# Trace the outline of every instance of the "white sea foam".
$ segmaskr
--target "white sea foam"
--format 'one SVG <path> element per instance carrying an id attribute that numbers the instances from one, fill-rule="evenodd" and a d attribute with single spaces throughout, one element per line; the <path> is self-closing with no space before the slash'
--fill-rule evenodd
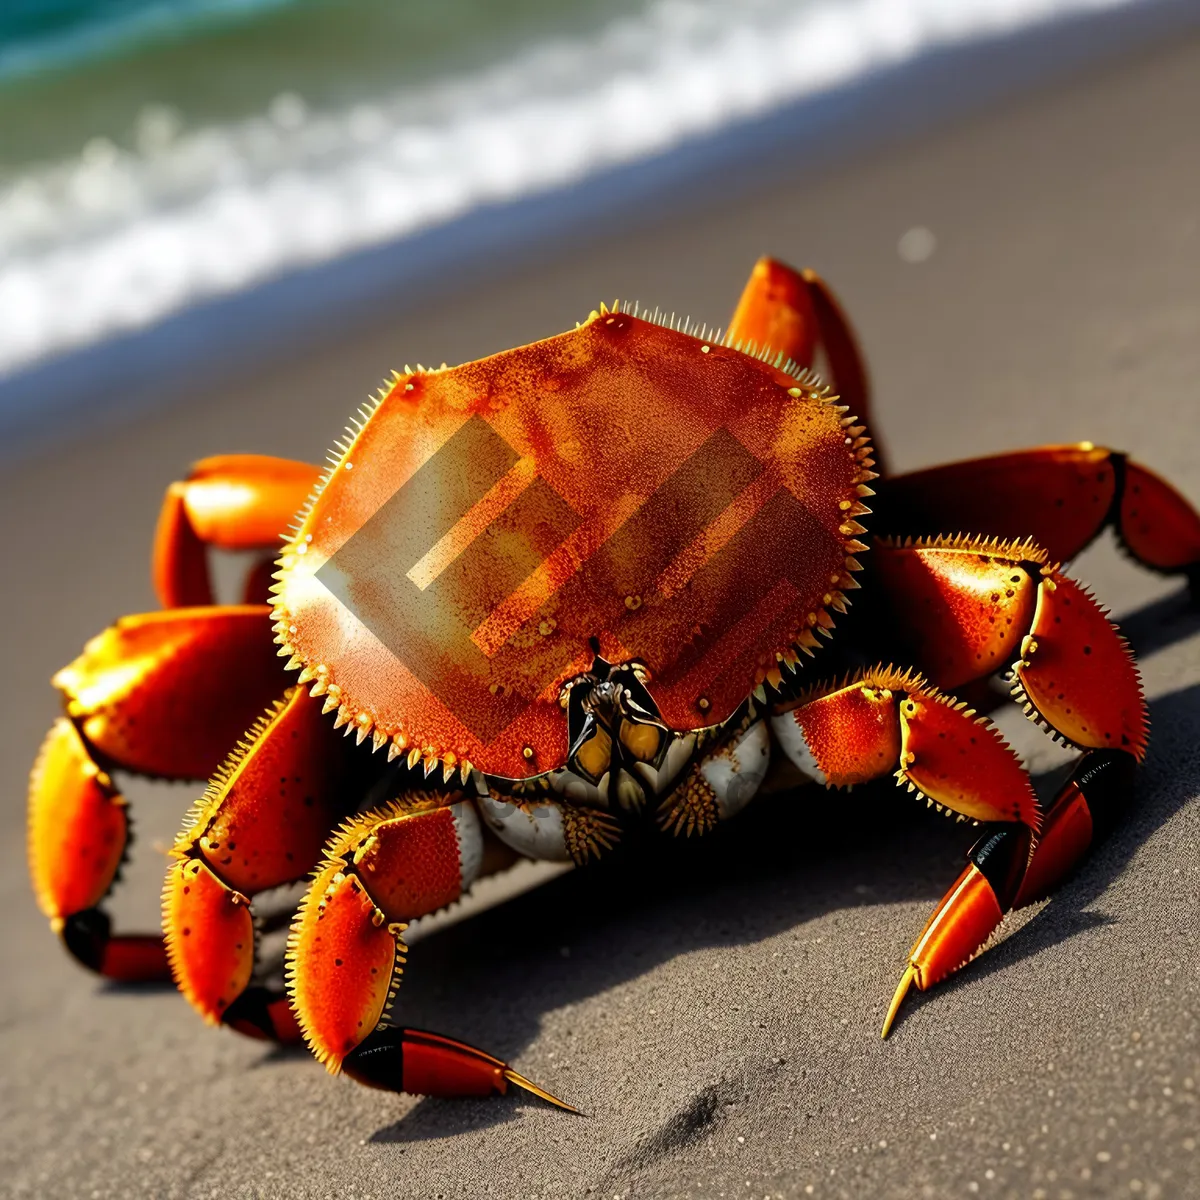
<path id="1" fill-rule="evenodd" d="M 183 131 L 170 111 L 150 108 L 142 114 L 133 151 L 95 140 L 74 160 L 48 165 L 0 182 L 0 376 L 59 351 L 153 322 L 199 298 L 235 291 L 297 265 L 317 262 L 447 221 L 484 202 L 512 199 L 582 178 L 602 168 L 664 151 L 682 141 L 931 49 L 1011 30 L 1055 16 L 1118 7 L 1138 0 L 746 0 L 733 7 L 714 0 L 656 0 L 635 16 L 620 18 L 589 39 L 546 41 L 485 70 L 393 94 L 343 111 L 312 112 L 297 94 L 280 95 L 265 114 L 233 124 Z"/>

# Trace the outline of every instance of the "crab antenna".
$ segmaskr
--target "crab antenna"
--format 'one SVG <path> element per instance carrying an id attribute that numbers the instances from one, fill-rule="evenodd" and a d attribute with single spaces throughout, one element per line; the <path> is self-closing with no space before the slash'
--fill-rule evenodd
<path id="1" fill-rule="evenodd" d="M 557 1098 L 533 1083 L 514 1070 L 506 1067 L 502 1072 L 507 1081 L 521 1088 L 559 1108 L 577 1115 L 584 1115 L 576 1108 Z"/>

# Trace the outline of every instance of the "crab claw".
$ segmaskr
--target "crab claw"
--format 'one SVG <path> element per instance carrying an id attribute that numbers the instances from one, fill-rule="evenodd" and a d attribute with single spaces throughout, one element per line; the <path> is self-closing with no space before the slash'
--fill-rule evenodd
<path id="1" fill-rule="evenodd" d="M 1004 912 L 986 878 L 973 863 L 969 863 L 936 910 L 910 952 L 909 962 L 891 1002 L 880 1036 L 887 1037 L 903 1000 L 913 983 L 923 992 L 967 963 L 999 924 Z"/>
<path id="2" fill-rule="evenodd" d="M 514 1085 L 565 1111 L 579 1114 L 579 1110 L 536 1085 L 490 1054 L 455 1039 L 426 1031 L 403 1028 L 380 1028 L 368 1035 L 343 1061 L 342 1070 L 360 1083 L 378 1089 L 441 1097 L 468 1097 L 507 1093 L 509 1085 Z"/>
<path id="3" fill-rule="evenodd" d="M 980 951 L 1012 905 L 1026 871 L 1031 852 L 1032 830 L 1024 825 L 1009 823 L 989 828 L 970 851 L 968 864 L 943 898 L 910 951 L 908 963 L 888 1009 L 880 1036 L 886 1038 L 904 999 L 913 983 L 923 992 L 962 967 Z"/>
<path id="4" fill-rule="evenodd" d="M 889 1007 L 881 1034 L 886 1037 L 912 984 L 925 991 L 978 955 L 1006 913 L 1043 897 L 1072 870 L 1098 839 L 1111 829 L 1132 793 L 1137 757 L 1125 751 L 1099 750 L 1086 753 L 1050 804 L 1035 845 L 1032 828 L 1014 823 L 991 826 L 970 850 L 968 864 L 943 899 L 910 952 L 909 961 Z"/>
<path id="5" fill-rule="evenodd" d="M 30 870 L 38 903 L 70 953 L 84 966 L 106 977 L 123 982 L 155 981 L 169 977 L 163 941 L 160 935 L 114 934 L 109 916 L 100 908 L 117 875 L 130 837 L 126 803 L 107 772 L 96 763 L 74 724 L 61 717 L 47 735 L 32 774 L 29 798 L 28 850 Z"/>
<path id="6" fill-rule="evenodd" d="M 972 864 L 965 869 L 930 919 L 910 953 L 910 958 L 889 1006 L 881 1032 L 882 1039 L 887 1037 L 905 997 L 913 984 L 923 991 L 964 965 L 1000 923 L 1003 913 L 985 879 Z"/>
<path id="7" fill-rule="evenodd" d="M 483 844 L 478 814 L 470 801 L 426 795 L 405 806 L 395 802 L 351 819 L 331 841 L 327 858 L 300 907 L 289 938 L 286 974 L 296 1017 L 311 1051 L 333 1073 L 344 1072 L 362 1084 L 380 1089 L 441 1097 L 503 1095 L 512 1084 L 566 1110 L 576 1110 L 530 1082 L 496 1057 L 444 1035 L 392 1026 L 387 1017 L 408 956 L 403 937 L 407 922 L 453 902 L 471 885 L 480 870 Z"/>

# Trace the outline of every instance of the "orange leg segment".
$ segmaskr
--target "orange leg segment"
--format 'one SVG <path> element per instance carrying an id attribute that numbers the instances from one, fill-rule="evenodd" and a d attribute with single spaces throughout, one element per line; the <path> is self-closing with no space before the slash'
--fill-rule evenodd
<path id="1" fill-rule="evenodd" d="M 352 819 L 330 843 L 327 857 L 297 915 L 289 941 L 287 971 L 293 1006 L 309 1047 L 332 1073 L 343 1071 L 368 1087 L 438 1096 L 479 1096 L 504 1093 L 512 1083 L 564 1108 L 569 1107 L 535 1086 L 494 1056 L 443 1035 L 391 1026 L 386 1019 L 401 978 L 408 951 L 402 938 L 408 922 L 456 900 L 478 875 L 482 860 L 482 830 L 474 805 L 461 797 L 414 792 L 381 809 Z"/>
<path id="2" fill-rule="evenodd" d="M 1129 754 L 1111 751 L 1095 751 L 1085 755 L 1048 810 L 1042 833 L 1013 903 L 1013 907 L 1021 907 L 1044 897 L 1065 878 L 1095 842 L 1106 836 L 1116 824 L 1133 792 L 1135 762 Z"/>
<path id="3" fill-rule="evenodd" d="M 354 744 L 336 733 L 317 701 L 296 687 L 267 711 L 215 776 L 205 796 L 196 805 L 173 850 L 176 860 L 167 873 L 163 896 L 164 932 L 172 970 L 180 990 L 209 1023 L 223 1022 L 251 1036 L 297 1041 L 299 1034 L 282 991 L 252 982 L 256 939 L 250 902 L 260 892 L 302 879 L 317 865 L 328 831 L 352 809 L 367 786 L 363 767 L 371 766 L 369 756 L 355 754 Z"/>
<path id="4" fill-rule="evenodd" d="M 874 559 L 904 646 L 938 686 L 957 687 L 1014 663 L 1015 688 L 1028 713 L 1060 738 L 1083 749 L 1122 749 L 1140 760 L 1146 751 L 1147 719 L 1138 673 L 1128 648 L 1090 594 L 1047 562 L 1047 553 L 1032 543 L 1004 543 L 971 536 L 902 544 L 879 542 Z"/>
<path id="5" fill-rule="evenodd" d="M 894 477 L 877 487 L 887 498 L 878 508 L 889 527 L 882 531 L 899 535 L 921 535 L 953 524 L 994 538 L 1033 538 L 1055 561 L 1070 561 L 1109 524 L 1135 559 L 1154 571 L 1186 574 L 1196 596 L 1200 583 L 1200 514 L 1185 497 L 1149 469 L 1117 452 L 1087 443 L 1045 447 L 945 465 Z"/>
<path id="6" fill-rule="evenodd" d="M 90 746 L 114 766 L 153 776 L 182 779 L 208 779 L 248 725 L 286 683 L 273 641 L 270 609 L 264 605 L 169 610 L 123 618 L 88 643 L 80 657 L 57 673 L 53 682 L 63 693 L 68 713 Z"/>
<path id="7" fill-rule="evenodd" d="M 1040 810 L 1030 782 L 1018 759 L 991 723 L 928 684 L 919 674 L 877 666 L 838 687 L 820 689 L 783 706 L 772 719 L 772 730 L 783 751 L 805 774 L 831 787 L 849 786 L 890 773 L 932 805 L 973 821 L 1014 822 L 1032 831 L 1040 826 Z"/>
<path id="8" fill-rule="evenodd" d="M 855 333 L 840 304 L 826 282 L 813 270 L 799 271 L 766 256 L 757 262 L 728 327 L 730 340 L 776 351 L 802 367 L 811 367 L 819 350 L 824 353 L 829 375 L 828 382 L 850 411 L 871 429 L 870 390 L 864 361 Z M 875 470 L 884 475 L 877 431 L 873 431 Z"/>
<path id="9" fill-rule="evenodd" d="M 209 546 L 231 550 L 276 549 L 281 535 L 312 492 L 320 472 L 312 465 L 260 455 L 222 455 L 197 462 L 186 480 L 171 484 L 164 499 L 154 543 L 152 580 L 164 607 L 200 606 L 214 603 L 205 547 Z M 261 573 L 255 571 L 247 583 L 248 599 L 264 600 Z"/>
<path id="10" fill-rule="evenodd" d="M 1188 575 L 1194 594 L 1200 586 L 1200 514 L 1175 488 L 1147 468 L 1125 458 L 1119 511 L 1114 521 L 1118 535 L 1126 547 L 1138 561 L 1155 570 L 1168 573 L 1184 572 Z"/>

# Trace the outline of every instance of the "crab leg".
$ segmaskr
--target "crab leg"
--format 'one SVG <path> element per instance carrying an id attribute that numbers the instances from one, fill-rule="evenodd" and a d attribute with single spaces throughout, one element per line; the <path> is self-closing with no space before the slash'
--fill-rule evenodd
<path id="1" fill-rule="evenodd" d="M 521 1076 L 497 1057 L 444 1035 L 391 1026 L 386 1020 L 407 958 L 403 934 L 408 922 L 456 900 L 479 875 L 483 856 L 482 828 L 474 806 L 460 795 L 410 793 L 401 800 L 353 819 L 331 840 L 325 860 L 297 915 L 288 943 L 287 976 L 294 1009 L 308 1046 L 331 1073 L 344 1072 L 363 1084 L 391 1091 L 440 1096 L 480 1096 L 506 1093 L 511 1083 L 560 1107 L 571 1108 Z"/>
<path id="2" fill-rule="evenodd" d="M 205 546 L 231 550 L 274 549 L 288 524 L 312 492 L 320 470 L 308 464 L 260 455 L 221 455 L 198 461 L 185 481 L 172 483 L 167 489 L 156 530 L 152 570 L 155 589 L 165 608 L 214 603 Z M 263 601 L 267 595 L 269 560 L 247 578 L 245 592 L 247 600 Z"/>
<path id="3" fill-rule="evenodd" d="M 877 541 L 874 561 L 904 648 L 938 686 L 952 689 L 1013 664 L 1014 689 L 1031 717 L 1061 739 L 1082 749 L 1121 749 L 1140 761 L 1144 755 L 1147 735 L 1146 711 L 1137 670 L 1126 644 L 1087 591 L 1048 562 L 1046 552 L 1032 542 L 1010 543 L 969 536 L 898 544 Z"/>
<path id="4" fill-rule="evenodd" d="M 261 606 L 170 611 L 126 618 L 89 642 L 82 655 L 57 675 L 54 681 L 64 694 L 67 716 L 53 724 L 32 772 L 28 808 L 28 850 L 30 871 L 39 905 L 74 957 L 104 976 L 129 981 L 167 976 L 161 936 L 115 935 L 100 904 L 113 885 L 130 838 L 126 803 L 111 778 L 114 769 L 179 779 L 208 777 L 252 715 L 280 688 L 282 673 L 271 640 L 269 610 Z"/>
<path id="5" fill-rule="evenodd" d="M 802 367 L 812 367 L 818 351 L 824 351 L 831 387 L 859 421 L 871 427 L 870 392 L 865 365 L 854 331 L 835 295 L 820 275 L 809 269 L 798 271 L 777 260 L 764 256 L 755 265 L 729 325 L 728 336 L 730 343 L 742 342 L 760 349 L 769 348 Z M 878 437 L 873 438 L 875 470 L 883 475 Z"/>
<path id="6" fill-rule="evenodd" d="M 1082 587 L 1047 563 L 1045 552 L 1032 543 L 1001 543 L 973 537 L 903 545 L 880 543 L 875 562 L 909 647 L 938 683 L 955 687 L 1013 662 L 1014 688 L 1032 718 L 1060 739 L 1089 751 L 1051 805 L 1031 858 L 1029 842 L 1008 829 L 989 831 L 972 850 L 967 865 L 918 938 L 884 1025 L 885 1036 L 911 982 L 924 990 L 967 961 L 983 943 L 961 935 L 976 923 L 989 934 L 1005 912 L 1047 893 L 1082 858 L 1097 833 L 1112 825 L 1119 803 L 1131 793 L 1134 765 L 1144 757 L 1147 733 L 1146 711 L 1137 671 L 1127 648 L 1102 610 Z M 969 952 L 941 971 L 943 943 Z"/>
<path id="7" fill-rule="evenodd" d="M 1200 595 L 1200 516 L 1193 505 L 1165 480 L 1123 454 L 1086 442 L 1075 445 L 1050 446 L 945 465 L 892 478 L 876 486 L 885 497 L 878 509 L 889 523 L 886 533 L 915 534 L 942 527 L 951 512 L 957 525 L 994 537 L 1031 537 L 1057 561 L 1071 560 L 1109 524 L 1135 559 L 1154 571 L 1186 574 L 1195 595 Z"/>
<path id="8" fill-rule="evenodd" d="M 355 753 L 355 743 L 336 732 L 332 720 L 322 715 L 322 704 L 297 686 L 268 708 L 218 772 L 176 841 L 163 892 L 163 924 L 172 973 L 182 993 L 210 1024 L 225 1023 L 248 1035 L 295 1041 L 299 1035 L 283 991 L 253 983 L 256 939 L 250 901 L 257 893 L 305 878 L 317 864 L 330 829 L 351 810 L 366 788 L 365 769 L 371 766 L 370 755 Z"/>
<path id="9" fill-rule="evenodd" d="M 1029 777 L 992 724 L 926 683 L 917 673 L 875 667 L 837 688 L 816 691 L 786 706 L 772 718 L 772 730 L 783 751 L 804 774 L 830 787 L 850 786 L 891 773 L 930 805 L 964 819 L 994 823 L 1006 833 L 1007 873 L 1019 883 L 1042 817 Z M 931 923 L 913 950 L 906 978 L 928 988 L 966 963 L 999 924 L 1005 910 L 983 874 L 973 867 L 952 889 L 945 919 Z"/>
<path id="10" fill-rule="evenodd" d="M 1046 896 L 1113 825 L 1133 791 L 1134 756 L 1121 751 L 1093 751 L 1084 755 L 1047 810 L 1039 838 L 1030 857 L 1028 835 L 1010 825 L 989 827 L 970 850 L 966 867 L 940 902 L 910 952 L 908 964 L 890 1004 L 881 1033 L 885 1038 L 912 983 L 924 991 L 972 959 L 1008 910 L 1020 908 Z M 978 924 L 978 933 L 965 934 Z M 943 949 L 946 945 L 954 948 L 948 955 Z"/>

